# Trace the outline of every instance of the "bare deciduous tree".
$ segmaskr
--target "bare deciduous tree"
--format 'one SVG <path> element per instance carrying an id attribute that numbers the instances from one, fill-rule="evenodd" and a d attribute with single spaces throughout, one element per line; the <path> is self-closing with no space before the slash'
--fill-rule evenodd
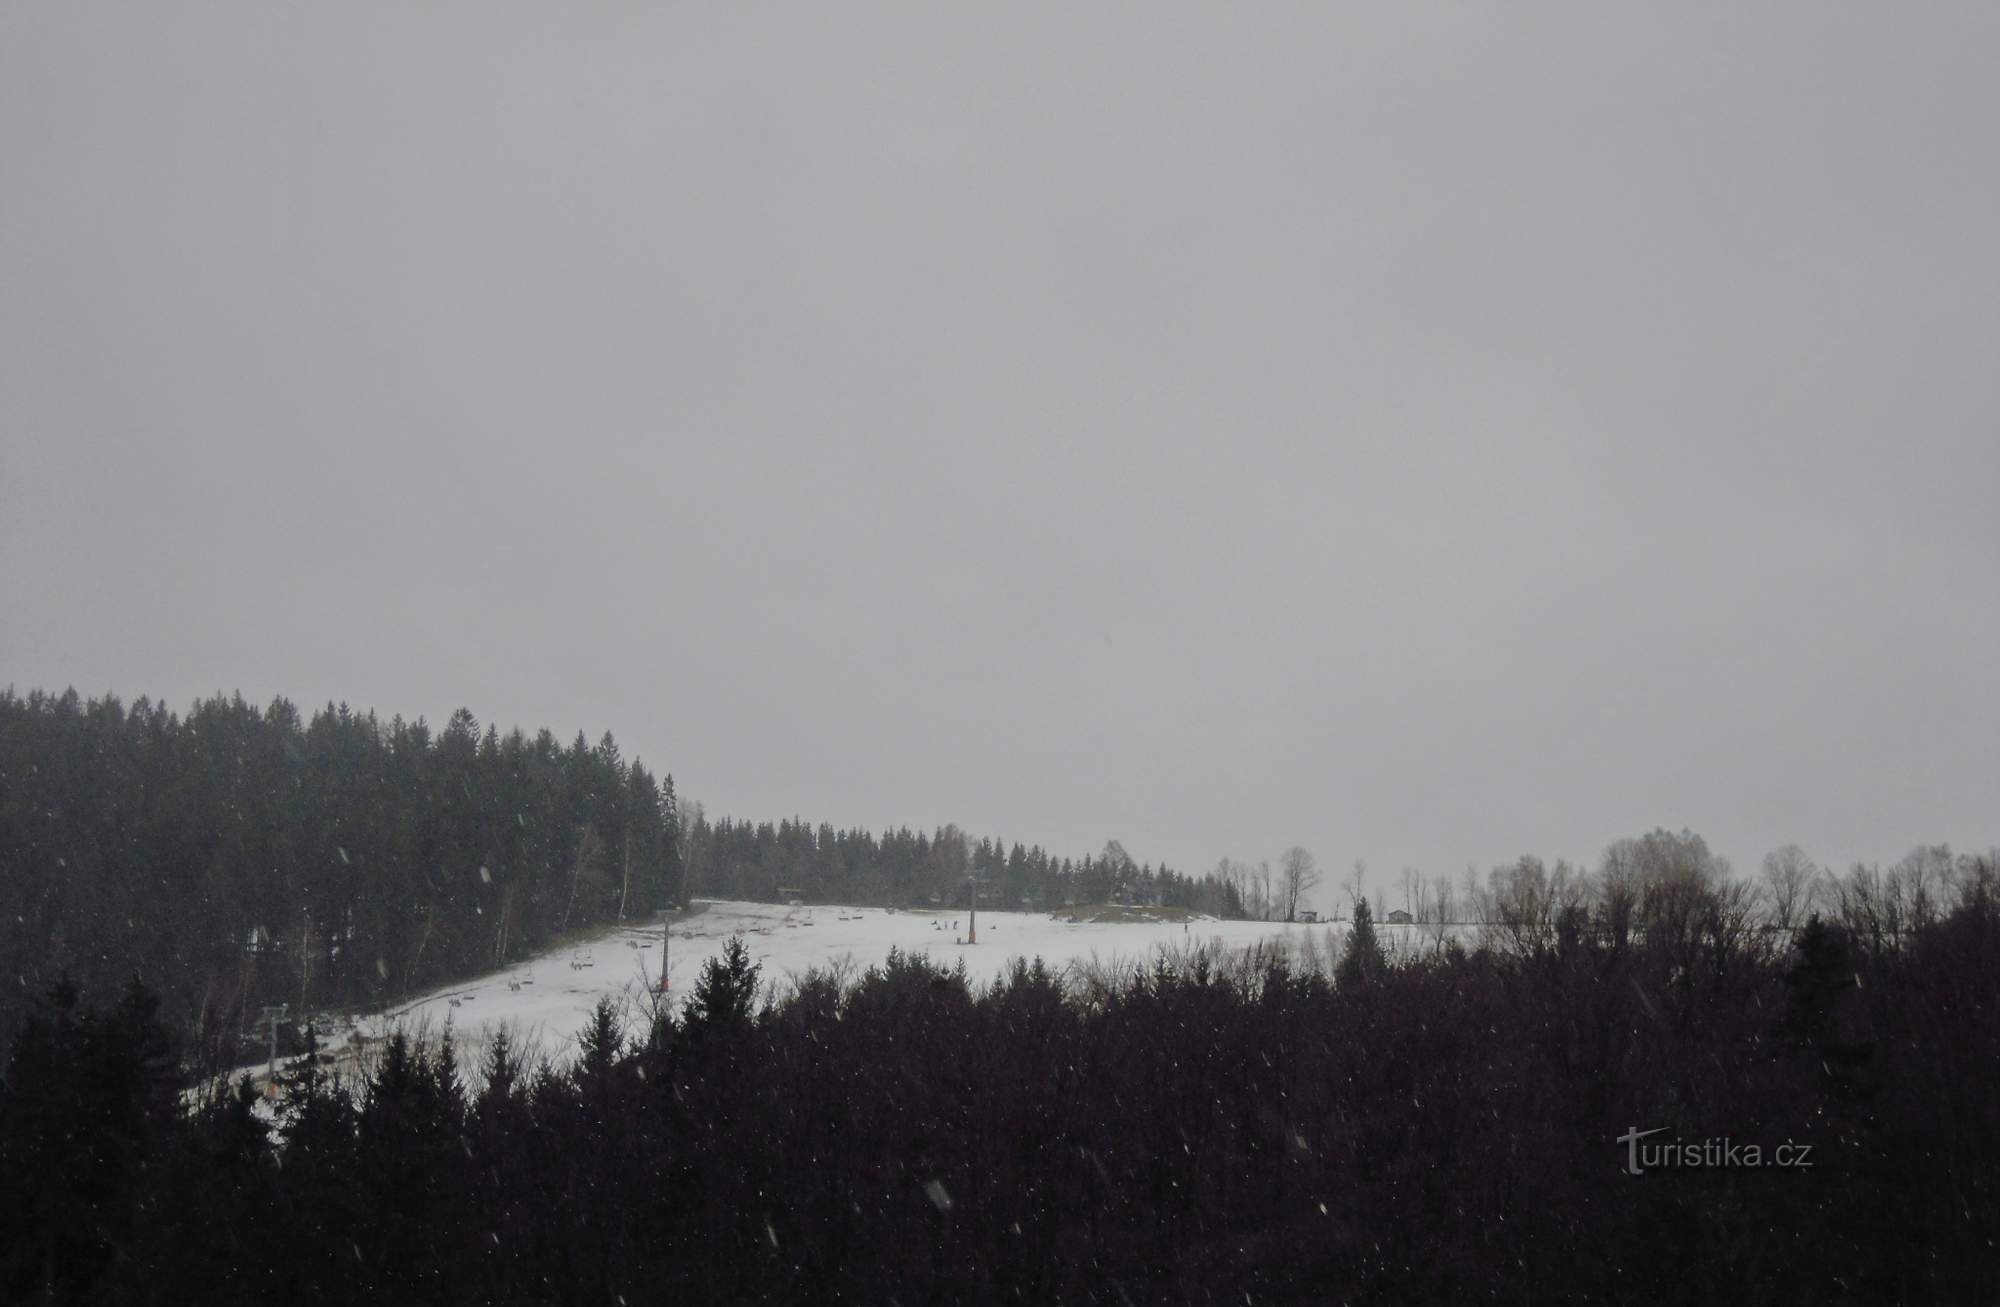
<path id="1" fill-rule="evenodd" d="M 1462 922 L 1464 909 L 1450 876 L 1440 873 L 1435 877 L 1433 885 L 1434 918 L 1433 935 L 1434 945 L 1441 950 L 1455 935 L 1455 930 Z"/>
<path id="2" fill-rule="evenodd" d="M 1620 840 L 1606 850 L 1597 879 L 1599 936 L 1615 948 L 1623 948 L 1630 940 L 1636 925 L 1642 884 L 1636 840 Z"/>
<path id="3" fill-rule="evenodd" d="M 632 872 L 632 848 L 634 840 L 630 822 L 628 821 L 623 842 L 623 874 L 621 884 L 618 912 L 618 920 L 622 922 L 626 916 Z"/>
<path id="4" fill-rule="evenodd" d="M 1524 856 L 1513 863 L 1491 871 L 1485 889 L 1471 894 L 1474 911 L 1488 943 L 1522 955 L 1547 951 L 1561 938 L 1580 939 L 1586 920 L 1590 881 L 1580 868 L 1560 859 L 1551 871 L 1538 857 Z"/>
<path id="5" fill-rule="evenodd" d="M 1919 928 L 1932 923 L 1939 915 L 1941 899 L 1945 898 L 1957 875 L 1950 845 L 1918 846 L 1892 869 L 1891 875 L 1899 880 L 1908 909 L 1911 926 Z"/>
<path id="6" fill-rule="evenodd" d="M 708 849 L 711 837 L 707 835 L 704 806 L 697 800 L 683 800 L 677 804 L 678 840 L 682 863 L 682 881 L 678 896 L 681 901 L 689 900 L 702 883 L 701 874 L 706 868 Z"/>
<path id="7" fill-rule="evenodd" d="M 567 930 L 578 901 L 581 886 L 586 874 L 595 870 L 595 864 L 602 851 L 602 842 L 593 826 L 586 824 L 579 827 L 577 842 L 573 858 L 564 910 L 558 925 L 559 933 Z M 425 935 L 427 939 L 431 922 L 426 924 Z"/>
<path id="8" fill-rule="evenodd" d="M 1767 898 L 1771 924 L 1781 930 L 1791 930 L 1803 925 L 1811 914 L 1819 888 L 1821 870 L 1797 844 L 1788 844 L 1764 856 L 1761 874 Z"/>
<path id="9" fill-rule="evenodd" d="M 514 910 L 517 885 L 510 882 L 502 888 L 498 907 L 492 963 L 496 967 L 503 965 L 506 960 L 510 933 L 514 924 Z"/>
<path id="10" fill-rule="evenodd" d="M 1312 854 L 1302 846 L 1294 845 L 1281 856 L 1279 883 L 1285 922 L 1295 921 L 1301 900 L 1321 885 L 1322 875 Z"/>

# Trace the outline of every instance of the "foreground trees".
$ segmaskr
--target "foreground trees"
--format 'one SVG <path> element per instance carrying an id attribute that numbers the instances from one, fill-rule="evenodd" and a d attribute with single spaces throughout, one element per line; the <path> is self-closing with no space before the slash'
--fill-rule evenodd
<path id="1" fill-rule="evenodd" d="M 16 1047 L 0 1087 L 0 1297 L 10 1301 L 692 1301 L 1676 1301 L 1985 1301 L 1996 1289 L 1990 1235 L 1999 1219 L 2000 915 L 1991 868 L 1978 864 L 1931 923 L 1889 944 L 1816 920 L 1792 946 L 1749 947 L 1687 967 L 1669 947 L 1564 930 L 1520 953 L 1491 949 L 1384 960 L 1350 979 L 1284 962 L 1192 951 L 1080 996 L 1026 962 L 989 989 L 900 953 L 855 979 L 810 975 L 773 992 L 740 949 L 710 963 L 685 1023 L 601 1009 L 567 1068 L 524 1068 L 503 1042 L 468 1085 L 454 1050 L 392 1043 L 367 1084 L 341 1087 L 307 1071 L 292 1080 L 275 1146 L 234 1095 L 183 1118 L 148 1088 L 160 1038 L 140 994 L 98 1017 L 58 992 Z M 1618 1137 L 1637 1128 L 1684 1142 L 1808 1145 L 1810 1167 L 1660 1166 L 1633 1176 Z"/>

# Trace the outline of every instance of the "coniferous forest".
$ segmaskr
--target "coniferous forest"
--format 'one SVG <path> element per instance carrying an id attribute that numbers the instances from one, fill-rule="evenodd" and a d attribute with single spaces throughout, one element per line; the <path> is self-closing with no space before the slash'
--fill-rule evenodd
<path id="1" fill-rule="evenodd" d="M 682 850 L 692 891 L 709 897 L 769 901 L 796 895 L 805 901 L 887 906 L 963 903 L 968 877 L 980 884 L 980 904 L 1011 911 L 1035 911 L 1124 900 L 1238 919 L 1246 914 L 1238 888 L 1213 874 L 1183 875 L 1168 867 L 1135 862 L 1115 843 L 1100 855 L 1056 858 L 1042 848 L 983 837 L 975 841 L 950 824 L 930 833 L 899 828 L 877 835 L 860 828 L 846 830 L 794 820 L 754 823 L 725 818 L 711 824 L 696 804 L 682 823 Z"/>
<path id="2" fill-rule="evenodd" d="M 1018 908 L 1104 902 L 1129 891 L 1153 902 L 1238 917 L 1242 910 L 1234 887 L 1113 855 L 1072 860 L 943 827 L 932 833 L 708 819 L 695 804 L 680 812 L 672 782 L 623 757 L 609 731 L 592 747 L 580 733 L 566 748 L 550 731 L 501 733 L 461 708 L 442 729 L 329 705 L 307 719 L 282 698 L 261 709 L 236 697 L 203 699 L 183 717 L 158 703 L 0 690 L 0 944 L 11 982 L 0 988 L 0 1038 L 16 1027 L 32 998 L 66 976 L 92 995 L 111 994 L 136 975 L 158 996 L 167 1019 L 190 1032 L 205 1066 L 253 1061 L 234 1046 L 265 1005 L 289 1004 L 296 1012 L 371 1005 L 529 957 L 563 934 L 654 911 L 691 894 L 882 905 L 950 901 L 976 876 L 994 907 Z"/>
<path id="3" fill-rule="evenodd" d="M 282 698 L 261 709 L 236 697 L 201 700 L 183 717 L 154 702 L 0 691 L 0 947 L 11 974 L 0 998 L 0 1028 L 14 1029 L 28 1001 L 65 976 L 92 995 L 113 994 L 135 975 L 158 997 L 167 1020 L 191 1032 L 207 1061 L 233 1065 L 235 1040 L 266 1004 L 308 1009 L 367 1005 L 529 955 L 563 933 L 658 908 L 680 878 L 673 783 L 622 757 L 608 732 L 596 746 L 480 727 L 469 711 L 455 712 L 443 730 L 330 705 L 308 719 Z"/>
<path id="4" fill-rule="evenodd" d="M 770 993 L 740 943 L 709 963 L 679 1020 L 600 1008 L 567 1070 L 526 1064 L 501 1041 L 478 1067 L 461 1067 L 451 1046 L 391 1041 L 366 1084 L 333 1084 L 307 1062 L 292 1077 L 272 1132 L 245 1087 L 182 1110 L 172 1042 L 143 987 L 96 1011 L 61 987 L 42 1001 L 13 1049 L 0 1098 L 0 1292 L 8 1301 L 561 1303 L 776 1302 L 1986 1302 L 2000 1289 L 2000 1006 L 2000 908 L 1988 862 L 1944 916 L 1882 941 L 1815 919 L 1784 948 L 1696 923 L 1683 935 L 1620 936 L 1587 916 L 1517 945 L 1385 959 L 1359 936 L 1337 971 L 1199 952 L 1079 987 L 1027 963 L 983 993 L 923 959 L 897 956 L 859 976 L 811 975 Z M 1665 1163 L 1625 1139 L 1637 1129 L 1761 1150 L 1758 1162 Z"/>

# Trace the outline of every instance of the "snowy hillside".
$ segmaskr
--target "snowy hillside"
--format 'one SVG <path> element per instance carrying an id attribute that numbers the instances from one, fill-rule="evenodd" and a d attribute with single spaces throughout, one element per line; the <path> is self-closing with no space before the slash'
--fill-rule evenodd
<path id="1" fill-rule="evenodd" d="M 1303 942 L 1307 931 L 1322 948 L 1335 928 L 1210 919 L 1072 921 L 1064 915 L 982 912 L 977 919 L 977 944 L 961 943 L 968 922 L 963 911 L 916 911 L 699 900 L 671 923 L 668 1000 L 677 1006 L 692 988 L 705 962 L 741 932 L 765 982 L 782 983 L 815 967 L 851 961 L 857 971 L 884 960 L 892 947 L 926 954 L 947 967 L 963 959 L 975 985 L 991 982 L 1017 957 L 1040 958 L 1053 970 L 1079 963 L 1144 963 L 1160 948 L 1214 941 L 1236 949 L 1264 940 Z M 637 1013 L 659 974 L 663 926 L 653 923 L 612 928 L 574 947 L 547 953 L 499 972 L 443 989 L 322 1033 L 323 1044 L 343 1071 L 364 1068 L 383 1037 L 395 1027 L 432 1039 L 450 1022 L 464 1067 L 477 1067 L 492 1031 L 505 1027 L 518 1047 L 564 1062 L 575 1049 L 575 1035 L 600 998 L 607 995 Z"/>

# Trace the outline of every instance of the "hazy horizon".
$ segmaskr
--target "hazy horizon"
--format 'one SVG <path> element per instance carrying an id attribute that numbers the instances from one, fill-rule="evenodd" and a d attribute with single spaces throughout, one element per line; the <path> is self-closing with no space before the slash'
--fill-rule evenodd
<path id="1" fill-rule="evenodd" d="M 14 4 L 0 22 L 0 685 L 187 703 L 215 691 L 428 717 L 615 737 L 716 815 L 930 829 L 947 822 L 1075 857 L 1113 840 L 1189 873 L 1305 844 L 1335 884 L 1358 857 L 1387 888 L 1405 864 L 1452 875 L 1529 854 L 1591 862 L 1615 838 L 1687 826 L 1743 871 L 1788 841 L 1829 865 L 1893 861 L 1918 842 L 2000 843 L 2000 704 L 1989 667 L 2000 640 L 2000 271 L 1993 10 L 1666 9 L 1010 10 L 995 13 L 363 4 L 322 8 Z"/>

